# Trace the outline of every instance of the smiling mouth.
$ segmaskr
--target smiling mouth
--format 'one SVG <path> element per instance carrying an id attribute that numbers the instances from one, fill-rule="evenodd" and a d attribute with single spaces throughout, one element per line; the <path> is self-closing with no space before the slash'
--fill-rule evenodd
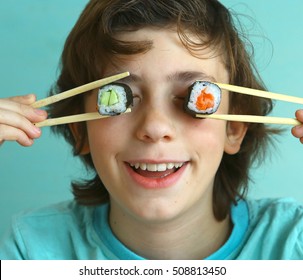
<path id="1" fill-rule="evenodd" d="M 152 163 L 129 163 L 129 165 L 133 170 L 135 172 L 140 175 L 144 177 L 151 178 L 164 178 L 178 171 L 185 163 L 184 162 L 180 162 L 178 163 L 156 163 L 158 164 Z"/>

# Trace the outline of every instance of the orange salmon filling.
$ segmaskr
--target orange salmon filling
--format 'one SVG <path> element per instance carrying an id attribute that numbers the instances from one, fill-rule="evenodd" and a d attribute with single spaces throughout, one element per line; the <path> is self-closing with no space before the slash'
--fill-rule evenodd
<path id="1" fill-rule="evenodd" d="M 196 103 L 196 107 L 197 109 L 203 111 L 201 110 L 206 110 L 214 107 L 214 97 L 211 93 L 207 93 L 206 90 L 206 88 L 204 88 L 201 92 L 197 99 Z"/>

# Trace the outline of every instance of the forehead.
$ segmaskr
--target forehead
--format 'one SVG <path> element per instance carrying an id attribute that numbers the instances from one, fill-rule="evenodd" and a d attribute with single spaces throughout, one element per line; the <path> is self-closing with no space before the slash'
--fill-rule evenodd
<path id="1" fill-rule="evenodd" d="M 151 48 L 147 51 L 143 53 L 130 55 L 116 55 L 114 59 L 113 67 L 109 67 L 109 73 L 120 71 L 130 71 L 132 75 L 129 79 L 138 80 L 143 79 L 145 74 L 150 79 L 154 77 L 160 80 L 160 76 L 169 82 L 173 78 L 182 80 L 198 76 L 202 79 L 224 82 L 228 80 L 228 75 L 224 65 L 222 57 L 215 47 L 206 47 L 200 39 L 191 34 L 187 34 L 188 38 L 191 42 L 195 42 L 196 46 L 200 46 L 200 48 L 189 49 L 180 38 L 176 30 L 169 29 L 144 28 L 137 31 L 125 32 L 119 33 L 116 37 L 116 39 L 127 42 L 146 41 L 151 42 Z"/>
<path id="2" fill-rule="evenodd" d="M 210 41 L 204 36 L 199 36 L 190 32 L 183 31 L 180 33 L 178 32 L 176 27 L 167 27 L 163 28 L 149 27 L 145 27 L 134 31 L 133 30 L 129 31 L 120 32 L 115 35 L 115 39 L 117 39 L 126 42 L 150 42 L 152 45 L 152 49 L 164 47 L 164 51 L 168 44 L 172 47 L 186 49 L 193 55 L 197 57 L 206 58 L 211 56 L 218 55 L 219 51 L 219 47 L 214 45 L 208 47 L 205 42 Z"/>

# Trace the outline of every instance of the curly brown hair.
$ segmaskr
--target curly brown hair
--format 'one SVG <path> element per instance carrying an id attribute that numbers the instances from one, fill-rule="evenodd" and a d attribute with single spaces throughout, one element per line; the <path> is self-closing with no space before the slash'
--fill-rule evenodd
<path id="1" fill-rule="evenodd" d="M 157 27 L 161 28 L 176 27 L 179 37 L 186 48 L 191 51 L 209 46 L 215 46 L 222 52 L 226 69 L 228 70 L 231 84 L 264 90 L 265 87 L 254 66 L 253 59 L 235 25 L 231 12 L 218 1 L 214 0 L 155 0 L 151 1 L 135 0 L 90 0 L 67 38 L 61 58 L 61 71 L 55 87 L 51 91 L 51 95 L 73 88 L 100 78 L 109 62 L 118 54 L 136 54 L 148 51 L 153 46 L 151 41 L 127 42 L 114 39 L 117 32 L 130 32 L 145 27 Z M 262 124 L 249 124 L 240 151 L 234 155 L 224 154 L 216 176 L 213 192 L 213 211 L 217 220 L 223 220 L 229 212 L 231 203 L 236 203 L 237 199 L 244 196 L 247 190 L 250 179 L 249 173 L 251 165 L 257 159 L 262 159 L 272 134 L 278 132 Z M 80 157 L 88 168 L 94 172 L 93 178 L 82 181 L 72 182 L 73 193 L 78 203 L 86 205 L 94 205 L 108 201 L 108 192 L 96 172 L 90 154 L 81 156 L 80 152 L 86 140 L 86 123 L 77 123 L 77 129 L 82 138 L 76 141 L 68 125 L 57 126 L 53 128 L 55 132 L 64 136 L 68 143 L 72 145 L 74 154 Z M 273 108 L 272 100 L 238 94 L 230 93 L 230 113 L 257 115 L 267 115 Z M 49 107 L 50 116 L 55 117 L 83 112 L 83 94 Z M 191 41 L 187 34 L 196 34 L 201 39 L 201 43 Z"/>

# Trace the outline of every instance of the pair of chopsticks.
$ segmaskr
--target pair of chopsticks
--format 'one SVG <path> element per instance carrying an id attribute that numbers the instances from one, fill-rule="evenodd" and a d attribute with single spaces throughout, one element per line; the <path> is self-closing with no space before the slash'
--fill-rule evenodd
<path id="1" fill-rule="evenodd" d="M 119 74 L 95 81 L 73 89 L 61 93 L 38 101 L 32 104 L 32 107 L 39 108 L 58 102 L 65 99 L 82 93 L 87 92 L 102 86 L 124 78 L 130 75 L 129 71 Z M 196 117 L 201 118 L 206 118 L 231 121 L 235 121 L 255 123 L 263 123 L 272 124 L 291 125 L 293 126 L 303 124 L 295 118 L 287 118 L 263 116 L 240 115 L 218 114 L 205 115 L 197 114 Z M 219 83 L 214 83 L 222 89 L 224 89 L 233 92 L 278 100 L 300 104 L 303 104 L 303 98 L 291 96 L 243 87 Z M 87 113 L 64 117 L 50 119 L 34 124 L 38 127 L 50 126 L 92 120 L 109 117 L 101 115 L 97 112 L 93 112 L 91 113 Z M 130 112 L 129 108 L 125 113 Z"/>
<path id="2" fill-rule="evenodd" d="M 89 83 L 67 91 L 63 92 L 59 94 L 48 97 L 35 102 L 31 106 L 35 108 L 39 108 L 58 102 L 67 98 L 75 96 L 82 93 L 87 92 L 126 77 L 130 75 L 129 71 L 119 74 Z M 51 126 L 62 124 L 65 124 L 77 122 L 93 120 L 109 117 L 109 116 L 100 115 L 99 112 L 90 112 L 92 113 L 87 113 L 57 118 L 50 119 L 34 124 L 38 127 Z M 125 113 L 130 112 L 130 109 L 127 109 Z"/>
<path id="3" fill-rule="evenodd" d="M 256 123 L 277 124 L 284 125 L 290 125 L 294 126 L 303 124 L 295 118 L 286 118 L 265 116 L 243 115 L 218 114 L 207 115 L 197 114 L 196 117 L 199 118 L 205 118 L 222 120 L 233 121 L 245 122 Z M 291 96 L 259 90 L 237 86 L 226 84 L 218 83 L 214 83 L 222 89 L 243 94 L 251 95 L 259 97 L 274 99 L 299 104 L 303 104 L 303 98 Z"/>

